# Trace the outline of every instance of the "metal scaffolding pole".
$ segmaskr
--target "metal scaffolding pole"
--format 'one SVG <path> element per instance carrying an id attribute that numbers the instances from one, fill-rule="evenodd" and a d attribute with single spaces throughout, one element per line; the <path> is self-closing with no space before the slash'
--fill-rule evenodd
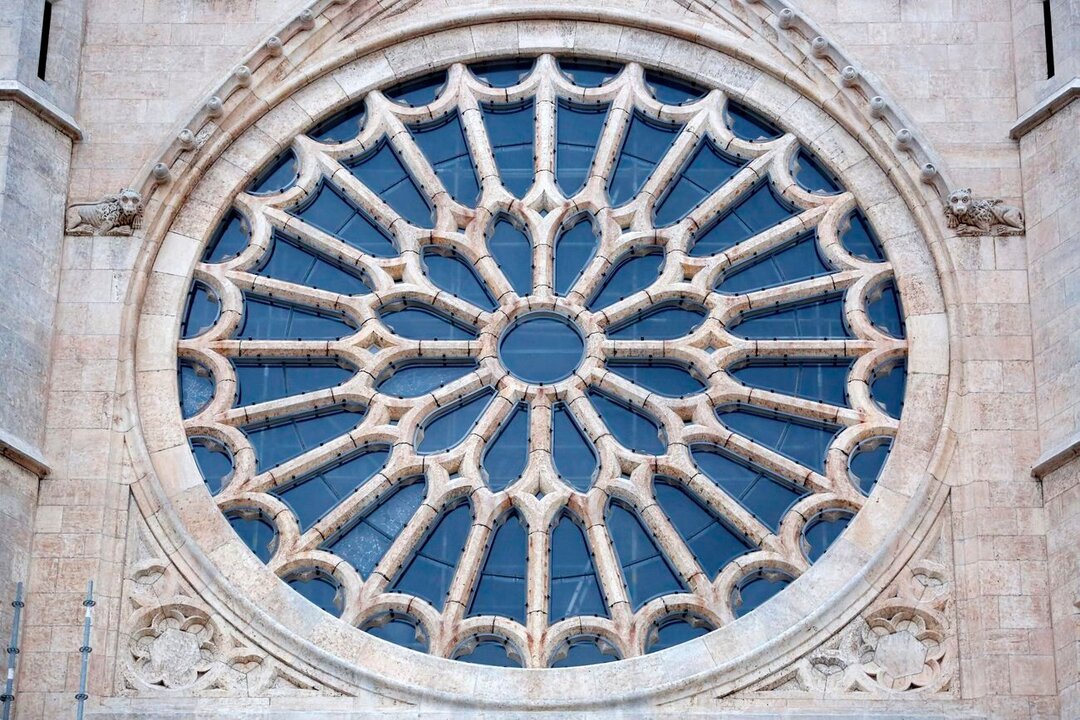
<path id="1" fill-rule="evenodd" d="M 11 604 L 14 609 L 10 644 L 7 648 L 7 672 L 4 692 L 0 697 L 2 704 L 2 720 L 9 720 L 14 699 L 14 683 L 17 661 L 17 657 L 19 653 L 18 642 L 21 614 L 24 603 L 22 598 L 23 594 L 23 583 L 19 582 L 16 586 L 15 599 Z"/>
<path id="2" fill-rule="evenodd" d="M 85 702 L 88 697 L 87 691 L 87 684 L 89 657 L 92 650 L 90 646 L 90 637 L 92 622 L 92 609 L 95 604 L 93 597 L 93 581 L 89 580 L 87 588 L 87 594 L 83 604 L 85 611 L 83 634 L 83 644 L 79 651 L 82 656 L 81 663 L 79 691 L 75 697 L 77 701 L 76 720 L 83 720 Z"/>

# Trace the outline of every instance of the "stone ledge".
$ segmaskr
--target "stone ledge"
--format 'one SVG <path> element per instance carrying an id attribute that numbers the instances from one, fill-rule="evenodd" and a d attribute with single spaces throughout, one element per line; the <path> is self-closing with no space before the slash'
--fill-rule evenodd
<path id="1" fill-rule="evenodd" d="M 1074 100 L 1080 97 L 1080 77 L 1076 77 L 1034 107 L 1018 119 L 1011 129 L 1009 134 L 1012 139 L 1018 140 L 1039 126 L 1054 114 L 1067 106 Z"/>
<path id="2" fill-rule="evenodd" d="M 0 428 L 0 456 L 7 458 L 24 468 L 34 473 L 40 477 L 44 477 L 50 473 L 50 469 L 41 451 Z"/>
<path id="3" fill-rule="evenodd" d="M 74 140 L 79 141 L 84 137 L 81 129 L 73 118 L 51 102 L 20 82 L 12 80 L 0 80 L 0 101 L 13 101 L 23 106 Z"/>
<path id="4" fill-rule="evenodd" d="M 1041 480 L 1047 475 L 1055 471 L 1074 459 L 1080 456 L 1080 431 L 1077 431 L 1060 443 L 1042 453 L 1032 468 L 1031 472 L 1034 477 Z"/>

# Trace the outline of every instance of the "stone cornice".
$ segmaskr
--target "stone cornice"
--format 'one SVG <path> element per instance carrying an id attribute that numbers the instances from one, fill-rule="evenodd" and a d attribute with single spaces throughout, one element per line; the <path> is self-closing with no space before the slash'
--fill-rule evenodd
<path id="1" fill-rule="evenodd" d="M 1047 475 L 1080 456 L 1080 432 L 1076 432 L 1055 446 L 1042 453 L 1032 468 L 1032 475 L 1038 479 L 1042 479 Z"/>
<path id="2" fill-rule="evenodd" d="M 1050 117 L 1080 97 L 1080 76 L 1074 78 L 1027 112 L 1017 120 L 1010 130 L 1010 138 L 1019 140 L 1044 122 Z"/>
<path id="3" fill-rule="evenodd" d="M 13 101 L 23 106 L 40 117 L 60 131 L 72 138 L 74 142 L 82 139 L 83 134 L 75 119 L 48 100 L 17 80 L 0 80 L 0 101 Z"/>
<path id="4" fill-rule="evenodd" d="M 40 477 L 44 477 L 50 473 L 50 469 L 43 455 L 39 449 L 28 444 L 0 428 L 0 456 L 5 457 Z"/>

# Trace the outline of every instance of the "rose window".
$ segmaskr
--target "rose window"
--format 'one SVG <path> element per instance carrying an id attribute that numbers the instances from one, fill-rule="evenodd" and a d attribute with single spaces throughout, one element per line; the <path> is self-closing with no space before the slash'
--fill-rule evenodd
<path id="1" fill-rule="evenodd" d="M 872 493 L 901 416 L 905 381 L 904 321 L 890 265 L 869 221 L 837 175 L 797 137 L 735 97 L 638 66 L 542 56 L 451 68 L 379 91 L 317 122 L 273 159 L 228 206 L 195 269 L 178 343 L 180 401 L 190 444 L 209 490 L 240 539 L 288 585 L 327 612 L 382 639 L 439 656 L 504 667 L 560 667 L 614 661 L 683 643 L 749 613 L 789 585 L 825 554 Z"/>

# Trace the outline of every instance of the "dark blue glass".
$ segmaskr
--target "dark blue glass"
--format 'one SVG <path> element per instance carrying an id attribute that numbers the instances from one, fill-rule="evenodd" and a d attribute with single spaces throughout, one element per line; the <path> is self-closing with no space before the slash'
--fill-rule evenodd
<path id="1" fill-rule="evenodd" d="M 669 616 L 658 623 L 656 627 L 656 639 L 648 645 L 645 650 L 647 654 L 661 651 L 705 635 L 713 629 L 702 621 L 692 623 L 681 616 Z"/>
<path id="2" fill-rule="evenodd" d="M 840 536 L 854 517 L 851 512 L 839 510 L 827 510 L 814 517 L 806 526 L 803 533 L 803 549 L 808 560 L 812 563 L 816 562 Z"/>
<path id="3" fill-rule="evenodd" d="M 328 575 L 321 571 L 300 575 L 294 575 L 284 579 L 289 586 L 310 602 L 325 612 L 336 617 L 341 615 L 342 609 L 339 605 L 338 595 L 339 589 L 338 584 Z"/>
<path id="4" fill-rule="evenodd" d="M 616 661 L 620 659 L 617 655 L 603 652 L 596 639 L 588 636 L 583 636 L 569 639 L 565 656 L 553 662 L 549 667 L 556 668 L 562 668 L 588 666 Z"/>
<path id="5" fill-rule="evenodd" d="M 332 552 L 350 563 L 362 577 L 369 577 L 382 558 L 420 506 L 424 499 L 426 486 L 421 480 L 399 488 L 380 502 L 358 522 L 323 544 L 321 548 Z"/>
<path id="6" fill-rule="evenodd" d="M 695 496 L 672 480 L 659 477 L 653 486 L 656 500 L 695 557 L 705 573 L 711 578 L 715 578 L 730 561 L 757 548 L 745 537 L 712 512 Z"/>
<path id="7" fill-rule="evenodd" d="M 568 515 L 564 514 L 552 531 L 550 569 L 551 573 L 549 623 L 553 624 L 568 617 L 588 615 L 608 617 L 608 612 L 584 532 L 578 524 Z"/>
<path id="8" fill-rule="evenodd" d="M 356 328 L 347 316 L 328 309 L 315 309 L 245 293 L 242 319 L 232 337 L 244 340 L 335 340 L 354 334 Z"/>
<path id="9" fill-rule="evenodd" d="M 728 331 L 739 337 L 762 340 L 777 339 L 847 339 L 852 337 L 845 320 L 843 295 L 833 295 L 816 300 L 785 303 L 762 310 L 746 313 L 727 326 Z"/>
<path id="10" fill-rule="evenodd" d="M 288 210 L 290 214 L 332 235 L 353 247 L 375 257 L 391 257 L 397 255 L 398 251 L 388 233 L 331 183 L 323 179 L 310 197 L 296 207 Z"/>
<path id="11" fill-rule="evenodd" d="M 656 99 L 662 103 L 669 105 L 681 105 L 704 97 L 707 91 L 693 83 L 675 78 L 648 70 L 644 74 L 645 81 Z"/>
<path id="12" fill-rule="evenodd" d="M 318 359 L 312 360 L 277 360 L 265 358 L 252 359 L 236 359 L 232 360 L 237 376 L 236 406 L 240 407 L 307 393 L 337 386 L 351 378 L 356 373 L 356 369 L 331 360 Z"/>
<path id="13" fill-rule="evenodd" d="M 595 312 L 650 286 L 657 279 L 664 264 L 664 251 L 660 248 L 644 248 L 624 255 L 609 271 L 603 284 L 588 304 L 588 308 Z"/>
<path id="14" fill-rule="evenodd" d="M 389 142 L 384 139 L 372 150 L 354 159 L 344 163 L 351 173 L 407 221 L 421 228 L 432 228 L 434 221 L 434 213 L 428 198 L 421 191 Z"/>
<path id="15" fill-rule="evenodd" d="M 298 162 L 294 152 L 290 149 L 273 158 L 257 175 L 247 188 L 246 192 L 256 195 L 267 195 L 279 193 L 293 185 L 297 178 L 299 169 Z"/>
<path id="16" fill-rule="evenodd" d="M 901 361 L 877 370 L 870 385 L 870 394 L 875 403 L 893 418 L 899 419 L 904 405 L 904 396 L 906 385 L 906 362 Z"/>
<path id="17" fill-rule="evenodd" d="M 452 318 L 429 306 L 416 303 L 396 304 L 379 308 L 379 314 L 382 321 L 394 334 L 404 338 L 416 340 L 469 340 L 477 337 L 477 331 L 456 318 Z"/>
<path id="18" fill-rule="evenodd" d="M 522 403 L 515 407 L 494 438 L 488 445 L 482 460 L 482 466 L 487 483 L 492 490 L 497 492 L 503 490 L 519 478 L 527 466 L 529 455 L 529 407 Z"/>
<path id="19" fill-rule="evenodd" d="M 834 174 L 829 171 L 814 154 L 802 147 L 793 162 L 792 173 L 797 183 L 808 191 L 821 194 L 836 194 L 842 192 L 844 188 Z"/>
<path id="20" fill-rule="evenodd" d="M 392 369 L 391 374 L 378 382 L 376 386 L 377 391 L 397 397 L 418 397 L 455 381 L 475 370 L 477 366 L 476 360 L 450 360 L 434 359 L 406 363 Z"/>
<path id="21" fill-rule="evenodd" d="M 647 358 L 632 360 L 608 360 L 607 367 L 613 372 L 649 390 L 668 397 L 680 397 L 702 391 L 706 386 L 688 368 L 676 362 L 660 360 L 654 361 Z"/>
<path id="22" fill-rule="evenodd" d="M 420 652 L 428 652 L 428 642 L 418 621 L 408 615 L 392 612 L 388 614 L 389 620 L 385 616 L 377 623 L 369 623 L 363 629 L 368 633 L 381 639 L 406 648 Z"/>
<path id="23" fill-rule="evenodd" d="M 410 127 L 413 138 L 427 159 L 446 190 L 455 201 L 468 207 L 474 207 L 480 195 L 480 186 L 461 122 L 460 115 L 456 111 L 433 123 Z"/>
<path id="24" fill-rule="evenodd" d="M 424 248 L 422 256 L 427 276 L 436 286 L 485 310 L 494 310 L 497 305 L 484 283 L 470 264 L 454 251 L 448 249 L 431 247 Z"/>
<path id="25" fill-rule="evenodd" d="M 760 521 L 774 532 L 778 532 L 782 519 L 790 507 L 807 494 L 805 490 L 760 468 L 749 465 L 746 461 L 734 459 L 718 447 L 697 445 L 691 448 L 694 461 L 706 476 L 748 510 Z"/>
<path id="26" fill-rule="evenodd" d="M 515 58 L 517 59 L 488 61 L 473 64 L 468 67 L 472 73 L 491 87 L 506 88 L 519 84 L 531 71 L 535 61 L 531 58 Z"/>
<path id="27" fill-rule="evenodd" d="M 759 570 L 746 577 L 733 592 L 732 605 L 736 617 L 742 617 L 763 604 L 789 585 L 794 580 L 788 574 L 776 571 Z"/>
<path id="28" fill-rule="evenodd" d="M 885 260 L 884 251 L 879 239 L 861 210 L 855 209 L 846 219 L 846 224 L 841 223 L 840 240 L 844 248 L 855 257 L 874 262 L 881 262 Z"/>
<path id="29" fill-rule="evenodd" d="M 305 532 L 326 514 L 375 475 L 383 466 L 389 456 L 389 450 L 385 447 L 367 449 L 327 468 L 321 469 L 316 473 L 307 475 L 286 487 L 275 489 L 272 493 L 291 508 L 299 523 L 301 532 Z M 423 487 L 419 490 L 422 498 Z"/>
<path id="30" fill-rule="evenodd" d="M 201 258 L 204 263 L 219 263 L 238 256 L 248 245 L 250 238 L 250 226 L 246 218 L 235 210 L 230 210 L 221 221 L 208 243 Z"/>
<path id="31" fill-rule="evenodd" d="M 362 279 L 358 268 L 348 270 L 344 266 L 320 253 L 297 242 L 275 230 L 272 236 L 270 248 L 253 272 L 271 278 L 346 295 L 361 295 L 370 293 L 370 288 Z"/>
<path id="32" fill-rule="evenodd" d="M 735 206 L 696 235 L 689 254 L 695 257 L 712 255 L 726 250 L 798 214 L 798 210 L 779 195 L 771 183 L 766 180 L 761 182 L 737 200 Z"/>
<path id="33" fill-rule="evenodd" d="M 560 69 L 572 82 L 580 87 L 592 88 L 601 86 L 619 74 L 623 68 L 619 64 L 603 61 L 562 59 L 557 62 Z"/>
<path id="34" fill-rule="evenodd" d="M 829 274 L 835 271 L 822 257 L 815 232 L 811 232 L 800 237 L 792 242 L 726 271 L 716 288 L 718 292 L 729 294 L 749 293 L 798 281 Z"/>
<path id="35" fill-rule="evenodd" d="M 644 410 L 627 406 L 595 388 L 590 388 L 587 393 L 590 401 L 613 436 L 620 444 L 634 452 L 639 452 L 652 455 L 663 455 L 666 451 L 666 442 L 659 424 Z"/>
<path id="36" fill-rule="evenodd" d="M 517 513 L 511 513 L 496 530 L 476 586 L 467 616 L 494 615 L 505 617 L 525 624 L 527 611 L 526 564 L 528 545 L 527 531 Z"/>
<path id="37" fill-rule="evenodd" d="M 186 340 L 200 335 L 215 324 L 220 314 L 220 306 L 216 295 L 208 286 L 195 280 L 191 287 L 181 328 L 181 337 Z"/>
<path id="38" fill-rule="evenodd" d="M 489 250 L 516 294 L 523 297 L 531 294 L 533 285 L 532 272 L 532 244 L 526 233 L 505 217 L 500 217 L 495 221 L 488 239 Z"/>
<path id="39" fill-rule="evenodd" d="M 608 186 L 608 191 L 612 207 L 623 205 L 637 195 L 659 162 L 666 154 L 683 125 L 666 125 L 649 118 L 636 111 L 631 119 Z"/>
<path id="40" fill-rule="evenodd" d="M 225 516 L 232 528 L 249 549 L 264 563 L 268 563 L 276 550 L 277 544 L 276 530 L 274 525 L 261 511 L 248 509 L 238 509 L 225 512 Z"/>
<path id="41" fill-rule="evenodd" d="M 878 329 L 895 338 L 902 339 L 906 336 L 899 296 L 894 283 L 888 282 L 876 297 L 872 295 L 868 296 L 867 313 L 872 324 Z"/>
<path id="42" fill-rule="evenodd" d="M 178 362 L 178 384 L 183 418 L 189 418 L 197 414 L 207 406 L 213 398 L 215 387 L 214 381 L 208 369 L 201 365 L 181 358 Z"/>
<path id="43" fill-rule="evenodd" d="M 442 452 L 455 446 L 464 440 L 494 396 L 494 391 L 485 387 L 482 391 L 436 414 L 425 422 L 418 431 L 416 443 L 418 454 L 432 454 Z"/>
<path id="44" fill-rule="evenodd" d="M 398 577 L 392 586 L 392 591 L 410 594 L 427 601 L 438 611 L 442 611 L 455 571 L 472 525 L 472 516 L 470 508 L 466 502 L 446 511 L 435 524 L 421 547 Z"/>
<path id="45" fill-rule="evenodd" d="M 554 281 L 556 294 L 564 297 L 572 288 L 596 252 L 599 242 L 596 228 L 590 218 L 584 216 L 568 229 L 564 229 L 557 238 L 555 248 Z"/>
<path id="46" fill-rule="evenodd" d="M 556 402 L 552 410 L 552 456 L 555 468 L 561 479 L 580 492 L 587 492 L 591 486 L 598 466 L 598 459 L 591 443 L 572 416 L 565 404 Z"/>
<path id="47" fill-rule="evenodd" d="M 588 178 L 596 148 L 606 123 L 608 106 L 604 104 L 600 105 L 582 105 L 563 100 L 559 102 L 557 109 L 556 179 L 562 192 L 568 197 L 573 196 L 583 188 Z"/>
<path id="48" fill-rule="evenodd" d="M 461 655 L 455 655 L 454 659 L 467 663 L 499 667 L 514 668 L 521 667 L 520 661 L 510 655 L 510 650 L 502 640 L 491 639 L 479 641 L 470 653 Z"/>
<path id="49" fill-rule="evenodd" d="M 650 340 L 673 339 L 685 336 L 697 329 L 706 318 L 706 310 L 701 306 L 688 301 L 683 303 L 675 302 L 667 302 L 655 305 L 608 330 L 607 337 L 617 340 Z"/>
<path id="50" fill-rule="evenodd" d="M 188 439 L 199 470 L 209 491 L 213 494 L 217 494 L 228 483 L 233 471 L 233 462 L 231 454 L 225 445 L 214 439 L 202 436 L 198 436 Z"/>
<path id="51" fill-rule="evenodd" d="M 891 439 L 883 437 L 875 437 L 860 443 L 855 449 L 849 461 L 849 473 L 853 482 L 864 495 L 869 495 L 876 484 L 890 452 L 892 443 Z"/>
<path id="52" fill-rule="evenodd" d="M 752 409 L 746 406 L 718 409 L 717 417 L 728 428 L 805 466 L 823 474 L 826 454 L 832 440 L 842 428 L 831 423 L 815 422 L 782 414 Z"/>
<path id="53" fill-rule="evenodd" d="M 757 113 L 736 102 L 728 100 L 725 110 L 725 118 L 734 135 L 741 139 L 752 142 L 758 142 L 776 139 L 784 133 L 772 123 Z"/>
<path id="54" fill-rule="evenodd" d="M 498 170 L 503 184 L 509 192 L 519 198 L 523 197 L 532 185 L 534 177 L 534 106 L 531 100 L 507 105 L 482 105 L 482 114 Z"/>
<path id="55" fill-rule="evenodd" d="M 500 342 L 498 352 L 503 365 L 516 377 L 532 383 L 551 383 L 564 379 L 574 372 L 580 363 L 584 353 L 584 340 L 576 328 L 559 315 L 534 314 L 523 319 L 510 327 Z"/>
<path id="56" fill-rule="evenodd" d="M 689 160 L 675 177 L 668 190 L 656 207 L 654 215 L 656 227 L 664 227 L 669 226 L 683 219 L 691 210 L 717 190 L 747 164 L 748 160 L 737 158 L 722 151 L 707 137 L 699 146 Z"/>
<path id="57" fill-rule="evenodd" d="M 275 467 L 350 431 L 357 427 L 364 417 L 364 412 L 352 406 L 336 406 L 314 412 L 277 419 L 271 422 L 248 425 L 241 428 L 249 438 L 256 455 L 259 472 Z"/>
<path id="58" fill-rule="evenodd" d="M 350 140 L 358 136 L 363 126 L 365 118 L 365 103 L 361 101 L 331 116 L 314 126 L 307 134 L 314 139 L 322 143 L 335 144 Z"/>
<path id="59" fill-rule="evenodd" d="M 447 72 L 442 70 L 401 83 L 383 92 L 385 96 L 396 102 L 412 106 L 427 105 L 436 99 L 446 83 Z"/>
<path id="60" fill-rule="evenodd" d="M 635 513 L 619 503 L 612 502 L 607 512 L 606 522 L 620 566 L 630 601 L 635 611 L 654 598 L 669 594 L 682 592 L 686 589 L 684 583 L 671 566 L 661 550 Z"/>
<path id="61" fill-rule="evenodd" d="M 839 406 L 847 406 L 847 378 L 854 360 L 850 358 L 816 359 L 805 358 L 790 359 L 754 359 L 729 370 L 732 377 L 747 386 Z"/>

